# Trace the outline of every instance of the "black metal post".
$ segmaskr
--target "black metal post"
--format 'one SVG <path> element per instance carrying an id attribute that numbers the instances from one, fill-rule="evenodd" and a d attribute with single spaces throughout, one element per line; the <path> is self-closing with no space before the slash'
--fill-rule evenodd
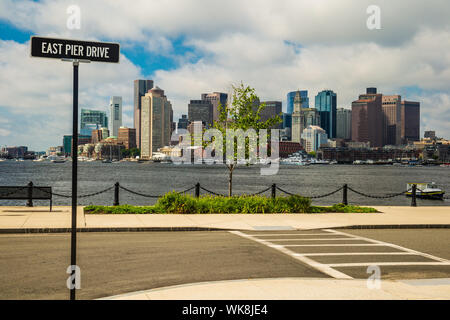
<path id="1" fill-rule="evenodd" d="M 416 207 L 417 205 L 416 200 L 416 196 L 417 186 L 418 185 L 414 184 L 412 186 L 412 196 L 411 205 L 412 207 Z"/>
<path id="2" fill-rule="evenodd" d="M 272 184 L 271 189 L 271 195 L 272 199 L 275 199 L 276 197 L 276 184 L 274 184 L 276 183 Z"/>
<path id="3" fill-rule="evenodd" d="M 344 205 L 348 205 L 348 185 L 346 184 L 344 184 L 343 189 L 343 198 L 342 202 Z"/>
<path id="4" fill-rule="evenodd" d="M 199 198 L 200 194 L 200 183 L 196 183 L 195 188 L 195 197 L 198 198 Z"/>
<path id="5" fill-rule="evenodd" d="M 28 185 L 28 196 L 27 205 L 25 206 L 29 207 L 33 207 L 32 197 L 33 191 L 33 183 L 31 180 Z"/>
<path id="6" fill-rule="evenodd" d="M 76 292 L 75 283 L 76 279 L 75 272 L 76 261 L 77 217 L 77 173 L 78 151 L 78 74 L 79 62 L 74 60 L 73 65 L 73 124 L 72 147 L 72 217 L 71 240 L 71 260 L 70 264 L 72 267 L 72 273 L 71 275 L 73 280 L 72 285 L 70 289 L 70 300 L 76 300 Z"/>
<path id="7" fill-rule="evenodd" d="M 116 182 L 115 185 L 114 200 L 114 204 L 112 205 L 117 206 L 119 205 L 119 182 Z"/>

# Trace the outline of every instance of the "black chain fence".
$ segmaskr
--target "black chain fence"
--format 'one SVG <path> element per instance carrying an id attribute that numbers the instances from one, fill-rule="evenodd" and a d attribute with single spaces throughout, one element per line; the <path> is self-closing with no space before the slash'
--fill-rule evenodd
<path id="1" fill-rule="evenodd" d="M 404 195 L 409 191 L 404 191 L 397 193 L 392 193 L 381 195 L 369 194 L 354 189 L 346 184 L 330 192 L 319 195 L 308 195 L 300 194 L 288 191 L 274 184 L 258 192 L 247 194 L 243 194 L 239 196 L 253 196 L 260 195 L 271 190 L 272 199 L 276 196 L 276 190 L 291 196 L 300 196 L 312 199 L 319 199 L 331 196 L 343 190 L 343 198 L 342 203 L 347 204 L 347 195 L 349 190 L 361 196 L 374 199 L 385 199 L 392 198 Z M 88 194 L 76 196 L 78 199 L 96 196 L 114 189 L 114 205 L 119 205 L 119 189 L 121 189 L 132 194 L 147 198 L 157 199 L 164 195 L 152 195 L 132 190 L 121 185 L 117 182 L 116 184 L 103 190 Z M 28 186 L 23 187 L 4 187 L 7 191 L 7 188 L 12 188 L 15 189 L 7 193 L 0 193 L 0 200 L 2 197 L 5 199 L 15 194 L 27 189 L 31 202 L 33 194 L 32 192 L 33 188 L 37 189 L 52 196 L 67 198 L 72 198 L 72 196 L 53 192 L 50 187 L 42 187 L 34 186 L 31 181 Z M 200 190 L 215 196 L 227 197 L 227 195 L 216 192 L 206 188 L 197 183 L 197 184 L 182 191 L 174 191 L 180 194 L 184 194 L 194 190 L 195 197 L 200 197 Z M 416 206 L 416 195 L 412 194 L 413 199 L 411 205 Z M 442 199 L 449 200 L 450 196 L 443 196 Z"/>

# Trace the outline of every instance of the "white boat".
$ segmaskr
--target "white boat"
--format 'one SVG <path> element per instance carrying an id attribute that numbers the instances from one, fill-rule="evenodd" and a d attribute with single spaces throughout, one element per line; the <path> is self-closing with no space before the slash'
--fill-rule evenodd
<path id="1" fill-rule="evenodd" d="M 416 197 L 420 198 L 429 199 L 435 199 L 442 200 L 445 193 L 442 189 L 436 187 L 435 183 L 433 182 L 431 183 L 408 183 L 407 185 L 407 189 L 406 196 L 412 197 L 412 187 L 414 184 L 417 186 L 416 193 Z"/>
<path id="2" fill-rule="evenodd" d="M 66 158 L 53 155 L 46 158 L 49 160 L 53 163 L 65 163 L 67 161 Z"/>

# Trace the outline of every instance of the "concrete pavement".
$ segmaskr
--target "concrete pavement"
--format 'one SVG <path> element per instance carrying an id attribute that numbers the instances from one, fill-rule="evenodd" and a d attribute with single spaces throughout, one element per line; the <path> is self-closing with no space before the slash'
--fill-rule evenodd
<path id="1" fill-rule="evenodd" d="M 156 214 L 140 215 L 134 214 L 112 215 L 84 215 L 81 205 L 78 209 L 78 228 L 84 229 L 95 228 L 103 229 L 114 228 L 213 228 L 229 230 L 259 230 L 282 229 L 307 229 L 330 228 L 354 226 L 381 226 L 385 225 L 398 226 L 419 225 L 423 226 L 434 225 L 450 225 L 450 206 L 416 207 L 374 206 L 380 213 L 338 213 L 316 214 L 188 214 L 184 215 L 176 214 Z M 67 206 L 55 207 L 53 212 L 49 212 L 48 207 L 14 207 L 2 206 L 0 210 L 0 231 L 7 231 L 50 228 L 71 228 L 71 208 Z"/>
<path id="2" fill-rule="evenodd" d="M 367 280 L 349 280 L 298 278 L 273 278 L 269 279 L 248 279 L 199 283 L 167 287 L 102 298 L 106 300 L 182 300 L 186 299 L 193 300 L 301 300 L 314 300 L 318 299 L 325 300 L 395 300 L 418 299 L 450 299 L 450 278 L 442 279 L 408 280 L 400 281 L 382 280 L 379 288 L 368 289 Z"/>

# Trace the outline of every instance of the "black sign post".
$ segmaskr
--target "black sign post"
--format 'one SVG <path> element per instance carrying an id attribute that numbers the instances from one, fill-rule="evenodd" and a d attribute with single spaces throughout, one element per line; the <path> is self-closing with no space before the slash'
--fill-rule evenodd
<path id="1" fill-rule="evenodd" d="M 60 59 L 60 60 L 73 62 L 73 123 L 72 146 L 72 213 L 71 236 L 71 259 L 70 263 L 72 284 L 70 288 L 70 300 L 76 300 L 76 285 L 75 281 L 79 278 L 76 274 L 77 267 L 76 266 L 77 222 L 77 182 L 78 160 L 78 74 L 80 62 L 96 62 L 119 63 L 120 53 L 120 45 L 116 43 L 95 42 L 39 37 L 32 36 L 31 39 L 31 56 L 34 57 Z"/>

